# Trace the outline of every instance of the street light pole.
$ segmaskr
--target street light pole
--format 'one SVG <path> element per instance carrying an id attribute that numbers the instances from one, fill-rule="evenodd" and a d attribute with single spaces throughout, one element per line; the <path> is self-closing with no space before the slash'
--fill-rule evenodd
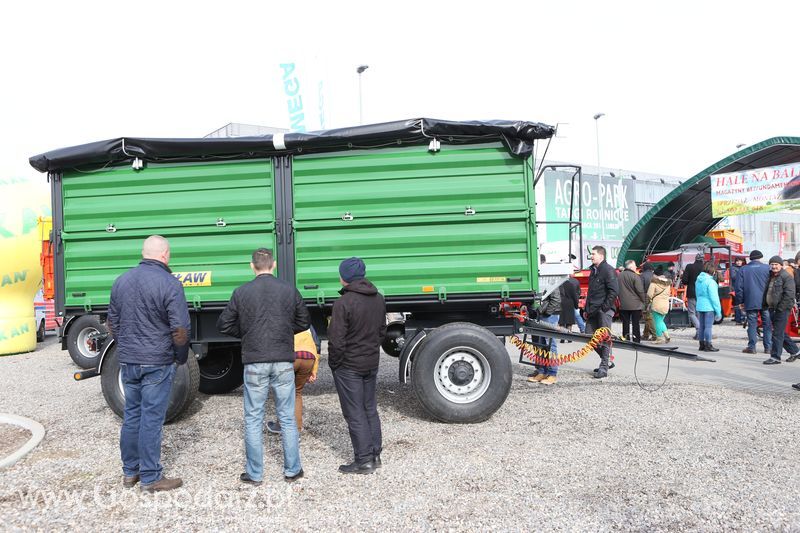
<path id="1" fill-rule="evenodd" d="M 359 86 L 359 124 L 363 124 L 363 116 L 362 93 L 362 73 L 370 67 L 364 64 L 357 67 L 358 78 Z"/>
<path id="2" fill-rule="evenodd" d="M 605 113 L 599 112 L 594 115 L 593 117 L 595 121 L 596 131 L 596 140 L 597 162 L 598 188 L 598 199 L 601 200 L 600 194 L 602 191 L 602 180 L 600 168 L 600 155 L 599 132 L 599 127 L 598 122 L 601 117 L 605 116 Z M 605 235 L 604 212 L 602 202 L 600 204 L 600 214 L 601 234 L 602 240 L 605 240 Z"/>

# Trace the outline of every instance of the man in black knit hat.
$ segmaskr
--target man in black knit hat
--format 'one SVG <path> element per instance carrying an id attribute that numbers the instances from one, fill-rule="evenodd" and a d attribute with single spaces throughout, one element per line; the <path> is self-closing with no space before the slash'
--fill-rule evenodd
<path id="1" fill-rule="evenodd" d="M 332 371 L 343 415 L 347 423 L 354 452 L 354 462 L 338 467 L 341 473 L 369 474 L 381 466 L 382 432 L 377 408 L 376 389 L 381 344 L 386 333 L 386 311 L 384 298 L 366 277 L 366 266 L 360 258 L 353 257 L 342 261 L 339 268 L 340 280 L 343 287 L 340 291 L 341 297 L 334 304 L 328 332 L 329 365 Z"/>

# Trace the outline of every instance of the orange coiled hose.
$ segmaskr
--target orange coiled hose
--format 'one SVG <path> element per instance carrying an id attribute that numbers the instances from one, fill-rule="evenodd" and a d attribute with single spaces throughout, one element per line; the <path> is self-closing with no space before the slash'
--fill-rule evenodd
<path id="1" fill-rule="evenodd" d="M 597 328 L 588 343 L 578 350 L 570 353 L 560 354 L 552 352 L 545 348 L 530 344 L 525 342 L 516 336 L 510 336 L 510 342 L 521 350 L 523 356 L 535 364 L 541 366 L 559 366 L 567 363 L 579 361 L 587 356 L 601 344 L 611 339 L 611 332 L 609 328 Z"/>

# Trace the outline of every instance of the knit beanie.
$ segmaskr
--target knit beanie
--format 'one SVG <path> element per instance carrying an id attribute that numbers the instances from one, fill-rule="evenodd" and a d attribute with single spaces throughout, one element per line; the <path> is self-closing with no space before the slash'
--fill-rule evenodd
<path id="1" fill-rule="evenodd" d="M 339 272 L 341 277 L 345 282 L 349 283 L 358 279 L 364 279 L 366 270 L 365 263 L 359 257 L 352 257 L 342 261 L 339 267 Z"/>

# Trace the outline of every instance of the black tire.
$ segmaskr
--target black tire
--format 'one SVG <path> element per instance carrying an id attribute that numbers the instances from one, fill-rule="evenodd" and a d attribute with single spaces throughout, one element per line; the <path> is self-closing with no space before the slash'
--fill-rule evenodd
<path id="1" fill-rule="evenodd" d="M 194 355 L 190 352 L 187 363 L 183 365 L 178 366 L 174 379 L 166 415 L 165 422 L 173 421 L 186 411 L 196 396 L 199 388 L 200 376 L 198 363 Z M 125 400 L 119 373 L 119 364 L 116 353 L 116 346 L 112 346 L 106 355 L 103 364 L 101 376 L 101 386 L 104 397 L 108 405 L 115 414 L 121 418 L 123 417 Z"/>
<path id="2" fill-rule="evenodd" d="M 243 366 L 241 358 L 241 346 L 209 347 L 209 353 L 198 362 L 200 375 L 199 390 L 205 394 L 221 394 L 231 392 L 243 384 Z"/>
<path id="3" fill-rule="evenodd" d="M 383 342 L 381 346 L 386 354 L 394 357 L 398 357 L 402 351 L 402 348 L 399 344 L 399 340 L 405 336 L 405 325 L 401 322 L 395 322 L 388 325 L 386 334 Z"/>
<path id="4" fill-rule="evenodd" d="M 474 423 L 486 420 L 502 406 L 510 391 L 512 379 L 511 361 L 504 345 L 499 342 L 496 336 L 484 328 L 470 323 L 451 323 L 434 330 L 428 337 L 412 361 L 412 385 L 416 395 L 425 410 L 437 420 L 450 423 Z"/>
<path id="5" fill-rule="evenodd" d="M 97 316 L 93 315 L 84 315 L 74 319 L 70 325 L 67 335 L 67 349 L 74 363 L 83 369 L 96 368 L 99 362 L 100 351 L 92 351 L 88 343 L 88 338 L 96 334 L 103 334 L 107 333 L 107 328 L 102 324 Z"/>
<path id="6" fill-rule="evenodd" d="M 45 339 L 45 320 L 42 320 L 40 323 L 36 333 L 37 343 L 42 343 Z"/>

